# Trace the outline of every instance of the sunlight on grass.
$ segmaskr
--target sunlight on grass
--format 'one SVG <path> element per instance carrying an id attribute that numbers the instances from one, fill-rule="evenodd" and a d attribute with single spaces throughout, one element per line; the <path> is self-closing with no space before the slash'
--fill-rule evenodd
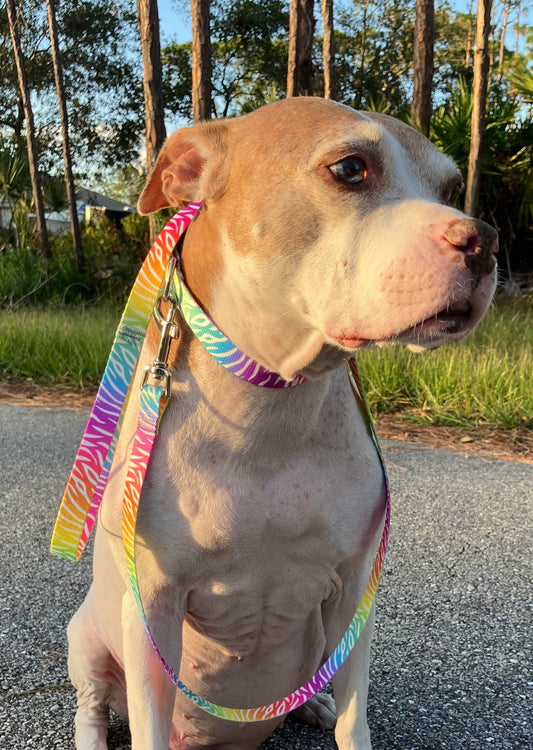
<path id="1" fill-rule="evenodd" d="M 59 383 L 72 382 L 82 386 L 97 384 L 103 371 L 120 317 L 120 312 L 110 307 L 97 307 L 78 310 L 24 310 L 13 313 L 0 312 L 0 376 L 4 379 L 32 379 L 36 382 L 47 383 Z"/>
<path id="2" fill-rule="evenodd" d="M 522 300 L 502 300 L 492 308 L 478 329 L 466 341 L 431 352 L 414 354 L 401 347 L 359 353 L 358 360 L 372 410 L 376 416 L 394 412 L 406 419 L 441 425 L 469 425 L 482 423 L 502 427 L 532 426 L 533 404 L 533 296 Z M 30 379 L 43 383 L 75 383 L 81 386 L 97 384 L 103 371 L 121 313 L 108 305 L 80 310 L 25 310 L 14 313 L 0 312 L 0 379 Z"/>
<path id="3" fill-rule="evenodd" d="M 371 408 L 376 415 L 398 411 L 408 419 L 443 425 L 485 423 L 514 428 L 531 420 L 533 413 L 533 299 L 517 301 L 506 301 L 497 306 L 493 306 L 482 323 L 471 336 L 462 342 L 443 347 L 436 351 L 416 354 L 399 347 L 361 353 L 358 358 Z"/>

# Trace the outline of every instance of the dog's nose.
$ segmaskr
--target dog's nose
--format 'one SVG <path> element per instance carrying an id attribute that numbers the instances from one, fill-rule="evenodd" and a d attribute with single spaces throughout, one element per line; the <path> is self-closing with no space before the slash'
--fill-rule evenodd
<path id="1" fill-rule="evenodd" d="M 484 221 L 468 217 L 453 221 L 449 224 L 444 234 L 444 238 L 455 248 L 463 253 L 466 266 L 477 276 L 482 276 L 491 272 L 494 268 L 496 263 L 494 255 L 498 250 L 498 238 L 496 230 Z"/>

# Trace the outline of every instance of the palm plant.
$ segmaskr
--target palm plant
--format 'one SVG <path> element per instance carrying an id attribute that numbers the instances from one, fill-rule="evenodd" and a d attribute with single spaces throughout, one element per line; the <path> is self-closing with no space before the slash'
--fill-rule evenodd
<path id="1" fill-rule="evenodd" d="M 10 213 L 7 224 L 7 238 L 5 242 L 9 241 L 11 230 L 15 230 L 15 241 L 20 249 L 21 239 L 18 229 L 24 207 L 31 205 L 31 194 L 29 168 L 26 152 L 22 150 L 13 152 L 4 147 L 0 152 L 0 205 Z M 4 250 L 6 242 L 1 249 Z"/>
<path id="2" fill-rule="evenodd" d="M 63 177 L 57 176 L 51 176 L 44 180 L 43 189 L 43 198 L 45 206 L 49 213 L 60 212 L 64 210 L 68 207 L 68 200 L 66 183 Z"/>
<path id="3" fill-rule="evenodd" d="M 500 244 L 505 254 L 506 271 L 510 280 L 525 260 L 526 242 L 533 220 L 533 125 L 529 120 L 521 121 L 521 105 L 516 101 L 492 95 L 488 105 L 483 150 L 480 204 L 482 218 L 493 223 L 500 232 Z M 457 92 L 435 112 L 432 123 L 431 136 L 433 141 L 453 158 L 465 174 L 467 168 L 470 143 L 470 126 L 472 107 L 472 94 L 465 80 L 460 78 Z"/>

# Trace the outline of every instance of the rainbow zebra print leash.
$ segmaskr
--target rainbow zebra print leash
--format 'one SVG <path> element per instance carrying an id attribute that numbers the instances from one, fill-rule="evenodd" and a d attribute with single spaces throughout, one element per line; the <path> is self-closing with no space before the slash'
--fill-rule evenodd
<path id="1" fill-rule="evenodd" d="M 112 348 L 92 410 L 66 487 L 52 536 L 51 549 L 52 554 L 75 560 L 79 559 L 85 547 L 95 522 L 110 470 L 133 375 L 160 287 L 164 270 L 177 242 L 201 207 L 201 203 L 191 203 L 183 210 L 178 212 L 165 226 L 149 252 L 136 279 L 117 330 Z"/>
<path id="2" fill-rule="evenodd" d="M 289 382 L 266 370 L 234 346 L 200 307 L 187 288 L 177 267 L 165 281 L 165 292 L 158 295 L 161 276 L 178 240 L 202 205 L 190 203 L 187 208 L 177 213 L 165 227 L 149 253 L 136 281 L 118 329 L 108 363 L 63 499 L 52 538 L 51 553 L 71 559 L 79 559 L 93 527 L 110 469 L 123 415 L 127 405 L 132 377 L 155 300 L 170 299 L 204 347 L 225 367 L 235 375 L 255 385 L 273 388 L 291 387 L 305 381 L 301 376 Z M 152 449 L 156 439 L 160 421 L 169 397 L 168 381 L 160 375 L 168 372 L 159 355 L 153 365 L 146 368 L 148 374 L 142 386 L 139 417 L 126 478 L 122 508 L 122 530 L 126 561 L 133 593 L 149 639 L 163 668 L 176 687 L 196 705 L 213 716 L 234 722 L 257 722 L 280 717 L 311 699 L 330 681 L 351 653 L 371 612 L 387 547 L 390 523 L 390 492 L 382 456 L 355 360 L 349 359 L 348 371 L 354 395 L 361 404 L 382 465 L 386 489 L 386 510 L 383 532 L 368 582 L 355 614 L 337 648 L 307 683 L 286 697 L 261 707 L 242 709 L 219 706 L 197 695 L 180 680 L 159 651 L 147 622 L 140 594 L 135 555 L 135 531 L 139 500 Z"/>

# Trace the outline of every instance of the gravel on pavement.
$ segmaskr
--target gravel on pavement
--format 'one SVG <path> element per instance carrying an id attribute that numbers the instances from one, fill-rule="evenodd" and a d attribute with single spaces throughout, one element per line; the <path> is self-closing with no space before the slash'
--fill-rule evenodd
<path id="1" fill-rule="evenodd" d="M 391 481 L 393 510 L 390 546 L 378 595 L 377 623 L 372 654 L 369 718 L 374 750 L 463 750 L 533 748 L 531 629 L 531 506 L 533 495 L 533 466 L 385 440 L 384 451 Z M 75 564 L 50 556 L 49 541 L 60 499 L 87 417 L 87 412 L 0 405 L 0 495 L 2 502 L 0 530 L 0 747 L 7 750 L 73 748 L 74 695 L 66 671 L 66 625 L 84 596 L 90 581 L 91 552 Z M 334 750 L 334 737 L 290 719 L 262 746 L 262 750 Z M 109 734 L 109 750 L 130 750 L 128 725 L 114 717 Z"/>

